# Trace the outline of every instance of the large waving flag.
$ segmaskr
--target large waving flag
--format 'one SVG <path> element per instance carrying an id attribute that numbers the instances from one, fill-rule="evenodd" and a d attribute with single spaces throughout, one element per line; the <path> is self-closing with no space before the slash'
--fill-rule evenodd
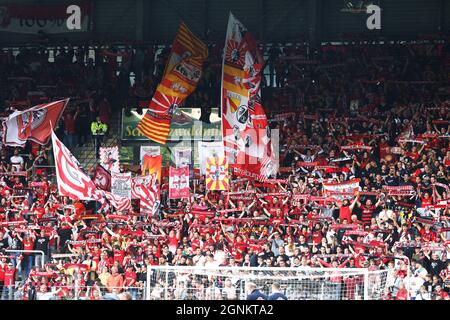
<path id="1" fill-rule="evenodd" d="M 96 190 L 95 196 L 97 201 L 104 202 L 104 199 L 108 200 L 114 208 L 119 211 L 129 210 L 132 209 L 131 203 L 130 199 L 129 199 L 115 195 L 110 192 L 102 190 Z"/>
<path id="2" fill-rule="evenodd" d="M 226 37 L 223 65 L 221 106 L 222 110 L 222 131 L 226 157 L 235 174 L 262 180 L 273 174 L 277 171 L 270 130 L 265 112 L 261 103 L 261 87 L 262 69 L 264 62 L 262 55 L 251 33 L 230 13 Z"/>
<path id="3" fill-rule="evenodd" d="M 80 168 L 78 161 L 58 138 L 53 131 L 51 131 L 52 143 L 56 166 L 56 171 L 58 190 L 60 196 L 67 196 L 73 199 L 84 200 L 96 200 L 104 203 L 106 198 L 117 210 L 127 210 L 131 209 L 131 201 L 125 198 L 116 196 L 110 192 L 98 189 L 94 183 Z"/>
<path id="4" fill-rule="evenodd" d="M 26 141 L 30 140 L 42 145 L 47 144 L 50 138 L 52 130 L 52 126 L 56 125 L 60 118 L 68 103 L 69 99 L 67 99 L 39 105 L 23 111 L 15 111 L 3 122 L 4 134 L 3 140 L 5 145 L 16 146 L 21 146 L 25 145 Z"/>
<path id="5" fill-rule="evenodd" d="M 86 200 L 90 200 L 94 199 L 94 195 L 97 188 L 90 178 L 81 170 L 78 161 L 57 137 L 52 130 L 51 134 L 56 167 L 56 172 L 58 191 L 60 196 L 67 196 L 73 199 Z"/>
<path id="6" fill-rule="evenodd" d="M 206 45 L 190 31 L 184 23 L 181 23 L 178 33 L 174 41 L 162 81 L 158 86 L 156 91 L 153 97 L 148 110 L 138 125 L 138 129 L 148 138 L 161 144 L 165 144 L 169 135 L 172 116 L 177 108 L 189 95 L 195 91 L 197 84 L 201 77 L 203 63 L 208 55 L 208 50 Z"/>

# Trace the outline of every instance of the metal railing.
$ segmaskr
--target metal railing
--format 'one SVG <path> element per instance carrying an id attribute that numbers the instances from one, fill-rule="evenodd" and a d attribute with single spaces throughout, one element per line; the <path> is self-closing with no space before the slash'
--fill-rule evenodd
<path id="1" fill-rule="evenodd" d="M 45 268 L 45 253 L 43 251 L 39 250 L 12 250 L 8 249 L 4 251 L 6 252 L 15 253 L 38 253 L 42 255 L 41 263 L 41 267 L 44 268 Z"/>
<path id="2" fill-rule="evenodd" d="M 120 300 L 120 294 L 129 293 L 132 300 L 146 300 L 146 289 L 145 285 L 141 287 L 113 287 L 108 289 L 103 286 L 81 286 L 74 283 L 64 286 L 51 286 L 44 291 L 43 291 L 38 287 L 31 288 L 23 285 L 9 288 L 8 292 L 8 300 Z M 6 296 L 1 298 L 5 300 Z"/>

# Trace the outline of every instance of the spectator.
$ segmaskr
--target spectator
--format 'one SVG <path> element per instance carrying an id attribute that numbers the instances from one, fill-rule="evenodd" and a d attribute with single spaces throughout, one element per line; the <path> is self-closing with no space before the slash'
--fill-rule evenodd
<path id="1" fill-rule="evenodd" d="M 36 267 L 40 267 L 43 263 L 44 262 L 49 260 L 50 249 L 49 244 L 51 238 L 52 240 L 53 236 L 48 236 L 45 231 L 44 229 L 41 229 L 39 233 L 36 233 L 36 236 L 34 240 L 34 250 L 38 251 L 42 251 L 44 255 L 40 253 L 36 253 L 35 256 L 35 265 Z"/>
<path id="2" fill-rule="evenodd" d="M 121 292 L 123 289 L 124 280 L 122 275 L 118 273 L 118 268 L 116 267 L 112 267 L 111 270 L 111 276 L 108 277 L 107 284 L 107 288 L 108 292 L 117 294 Z"/>
<path id="3" fill-rule="evenodd" d="M 75 147 L 76 143 L 76 122 L 72 113 L 66 113 L 64 117 L 64 129 L 65 139 L 63 139 L 63 143 L 69 148 Z"/>
<path id="4" fill-rule="evenodd" d="M 10 262 L 5 269 L 4 282 L 2 294 L 1 298 L 3 299 L 1 300 L 14 300 L 15 288 L 15 275 L 18 270 L 18 267 L 14 267 L 12 262 Z M 19 260 L 19 264 L 20 266 L 20 262 Z"/>
<path id="5" fill-rule="evenodd" d="M 89 115 L 84 105 L 77 105 L 76 113 L 75 113 L 74 117 L 77 136 L 76 140 L 78 146 L 82 146 L 88 142 L 89 133 L 88 135 L 89 129 Z"/>
<path id="6" fill-rule="evenodd" d="M 247 296 L 247 300 L 266 300 L 269 298 L 264 294 L 258 289 L 257 288 L 256 284 L 252 283 L 253 282 L 249 282 L 247 283 L 246 284 L 246 291 L 248 295 Z"/>
<path id="7" fill-rule="evenodd" d="M 102 122 L 100 117 L 98 116 L 97 115 L 96 121 L 91 123 L 91 131 L 95 141 L 96 147 L 96 155 L 100 154 L 99 153 L 99 150 L 104 139 L 104 135 L 105 135 L 108 129 L 108 125 L 106 123 Z"/>
<path id="8" fill-rule="evenodd" d="M 10 164 L 13 171 L 22 171 L 24 165 L 24 161 L 23 157 L 19 154 L 19 149 L 16 148 L 14 151 L 14 155 L 10 157 Z"/>
<path id="9" fill-rule="evenodd" d="M 97 121 L 100 121 L 105 124 L 107 129 L 110 123 L 111 112 L 111 107 L 106 97 L 103 97 L 99 103 L 98 106 L 98 113 L 97 111 L 98 116 Z M 106 128 L 105 133 L 108 132 Z"/>
<path id="10" fill-rule="evenodd" d="M 262 101 L 272 128 L 279 129 L 282 169 L 277 173 L 277 183 L 259 181 L 230 175 L 230 196 L 219 191 L 206 191 L 204 174 L 190 180 L 191 197 L 174 202 L 168 198 L 167 174 L 162 173 L 161 202 L 154 216 L 141 215 L 137 206 L 130 212 L 121 212 L 107 205 L 96 211 L 89 201 L 78 201 L 60 196 L 51 169 L 40 167 L 54 163 L 51 145 L 41 146 L 28 143 L 22 153 L 33 156 L 21 161 L 13 157 L 23 151 L 3 146 L 0 151 L 0 221 L 9 223 L 0 227 L 0 247 L 46 248 L 45 269 L 32 269 L 33 264 L 41 267 L 39 255 L 7 256 L 2 264 L 20 263 L 22 279 L 27 283 L 20 286 L 17 293 L 30 300 L 39 293 L 40 282 L 45 282 L 45 290 L 57 288 L 58 298 L 99 298 L 104 287 L 112 294 L 112 282 L 122 282 L 133 297 L 140 293 L 152 265 L 289 267 L 306 271 L 312 268 L 339 267 L 343 268 L 368 267 L 371 273 L 378 269 L 387 275 L 386 286 L 391 299 L 446 299 L 448 291 L 449 189 L 449 97 L 446 86 L 448 47 L 442 47 L 430 66 L 417 62 L 428 60 L 438 44 L 410 46 L 396 44 L 380 45 L 330 45 L 320 46 L 306 58 L 303 47 L 276 45 L 270 54 L 269 71 L 273 86 L 263 87 Z M 82 52 L 60 52 L 54 64 L 45 62 L 48 57 L 40 51 L 20 49 L 18 57 L 0 64 L 0 95 L 8 97 L 8 107 L 24 98 L 38 84 L 55 85 L 55 93 L 48 91 L 49 99 L 56 96 L 78 96 L 75 111 L 70 104 L 66 113 L 76 112 L 75 129 L 81 128 L 84 110 L 92 118 L 98 110 L 104 120 L 112 121 L 112 109 L 108 101 L 118 101 L 115 91 L 126 91 L 121 98 L 146 104 L 158 84 L 167 61 L 167 50 L 158 56 L 158 61 L 144 60 L 142 78 L 132 89 L 126 80 L 130 65 L 128 57 L 120 69 L 121 79 L 116 79 L 117 55 L 126 55 L 118 50 L 96 51 L 96 63 L 72 63 L 71 56 L 82 57 Z M 224 298 L 239 297 L 239 287 L 232 276 L 227 275 L 211 281 L 190 278 L 174 279 L 172 284 L 180 290 L 168 292 L 164 277 L 152 280 L 152 298 Z M 219 105 L 221 46 L 211 46 L 211 60 L 205 65 L 204 78 L 196 93 L 185 104 L 202 108 L 202 117 L 206 120 L 210 106 Z M 335 298 L 354 299 L 362 297 L 359 277 L 331 273 L 326 283 Z M 23 77 L 28 69 L 33 70 L 32 81 L 3 81 L 11 76 Z M 17 170 L 35 171 L 33 177 L 18 175 Z M 255 287 L 246 295 L 270 293 Z M 408 264 L 398 256 L 407 256 L 413 268 L 408 276 Z M 53 252 L 65 254 L 62 258 L 49 259 Z M 299 74 L 297 61 L 307 60 Z M 65 70 L 63 78 L 55 77 L 56 70 Z M 24 198 L 20 198 L 20 188 L 28 188 Z M 13 276 L 17 280 L 21 277 L 18 269 Z M 74 281 L 82 290 L 74 292 Z M 432 84 L 428 79 L 442 79 Z M 80 273 L 72 272 L 76 266 Z"/>
<path id="11" fill-rule="evenodd" d="M 273 283 L 272 286 L 272 293 L 268 298 L 268 300 L 288 300 L 288 298 L 281 292 L 281 288 L 279 283 Z"/>

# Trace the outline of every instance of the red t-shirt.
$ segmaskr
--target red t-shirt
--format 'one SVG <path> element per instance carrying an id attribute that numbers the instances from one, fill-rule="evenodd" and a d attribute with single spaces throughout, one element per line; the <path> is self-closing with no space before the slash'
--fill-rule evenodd
<path id="1" fill-rule="evenodd" d="M 364 265 L 367 260 L 367 257 L 360 254 L 356 254 L 354 258 L 355 262 L 355 266 L 358 268 L 364 268 Z M 356 251 L 356 246 L 355 249 Z M 358 249 L 359 251 L 359 248 Z"/>
<path id="2" fill-rule="evenodd" d="M 168 243 L 169 249 L 173 252 L 175 252 L 178 246 L 179 238 L 178 239 L 175 235 L 175 237 L 170 237 L 169 235 L 168 239 Z"/>
<path id="3" fill-rule="evenodd" d="M 446 292 L 442 290 L 439 295 L 440 295 L 441 299 L 445 299 L 449 297 L 449 294 Z"/>
<path id="4" fill-rule="evenodd" d="M 340 220 L 347 219 L 348 222 L 352 221 L 351 220 L 351 214 L 352 214 L 350 210 L 349 206 L 342 206 L 340 207 L 339 216 Z"/>
<path id="5" fill-rule="evenodd" d="M 43 207 L 39 207 L 34 209 L 37 213 L 37 217 L 38 219 L 42 219 L 43 216 L 45 212 L 45 209 Z"/>
<path id="6" fill-rule="evenodd" d="M 420 156 L 418 152 L 409 152 L 405 154 L 413 160 L 413 161 L 417 161 L 417 160 L 419 157 Z"/>
<path id="7" fill-rule="evenodd" d="M 114 253 L 114 261 L 118 261 L 121 266 L 123 263 L 123 262 L 125 255 L 125 251 L 123 250 L 115 250 Z"/>
<path id="8" fill-rule="evenodd" d="M 68 134 L 75 134 L 75 121 L 73 117 L 70 118 L 66 116 L 64 120 L 64 122 L 65 132 L 66 130 Z"/>
<path id="9" fill-rule="evenodd" d="M 322 243 L 321 242 L 321 241 L 323 237 L 322 232 L 320 231 L 314 231 L 311 236 L 312 236 L 312 242 L 316 244 Z"/>
<path id="10" fill-rule="evenodd" d="M 6 266 L 1 264 L 0 265 L 0 282 L 3 282 L 5 278 L 5 270 Z"/>
<path id="11" fill-rule="evenodd" d="M 422 207 L 426 207 L 432 205 L 433 203 L 433 201 L 431 197 L 430 197 L 427 199 L 423 197 L 421 199 L 422 203 Z"/>
<path id="12" fill-rule="evenodd" d="M 436 237 L 435 233 L 430 230 L 428 231 L 424 230 L 426 229 L 421 229 L 420 232 L 422 239 L 426 242 L 432 241 L 433 242 L 435 241 Z"/>
<path id="13" fill-rule="evenodd" d="M 14 285 L 14 283 L 15 273 L 17 272 L 17 268 L 9 269 L 9 268 L 5 270 L 4 277 L 4 286 L 7 286 Z"/>
<path id="14" fill-rule="evenodd" d="M 57 295 L 59 297 L 63 297 L 68 296 L 70 292 L 70 288 L 66 285 L 67 286 L 62 286 L 60 287 L 61 289 Z"/>
<path id="15" fill-rule="evenodd" d="M 242 254 L 234 245 L 230 250 L 230 252 L 232 256 L 235 260 L 240 261 L 242 258 Z"/>
<path id="16" fill-rule="evenodd" d="M 34 241 L 30 239 L 28 240 L 24 240 L 23 243 L 24 250 L 33 250 L 34 248 Z M 29 255 L 31 253 L 24 253 L 25 255 Z"/>
<path id="17" fill-rule="evenodd" d="M 400 290 L 399 290 L 396 296 L 396 300 L 408 300 L 408 291 L 406 289 L 402 289 Z"/>
<path id="18" fill-rule="evenodd" d="M 201 245 L 201 241 L 198 239 L 192 239 L 191 242 L 191 247 L 194 252 L 198 247 L 202 246 Z"/>
<path id="19" fill-rule="evenodd" d="M 127 286 L 131 284 L 132 280 L 136 280 L 137 276 L 135 272 L 133 271 L 130 272 L 126 271 L 125 274 L 125 278 L 124 285 Z"/>

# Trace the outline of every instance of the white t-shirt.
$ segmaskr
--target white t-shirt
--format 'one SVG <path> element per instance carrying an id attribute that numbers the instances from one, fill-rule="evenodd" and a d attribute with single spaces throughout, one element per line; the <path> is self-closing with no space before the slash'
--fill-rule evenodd
<path id="1" fill-rule="evenodd" d="M 23 157 L 19 156 L 17 156 L 13 155 L 10 159 L 10 161 L 13 167 L 14 167 L 16 171 L 20 171 L 22 164 L 23 166 L 24 161 Z"/>
<path id="2" fill-rule="evenodd" d="M 223 294 L 225 294 L 228 300 L 235 300 L 237 297 L 236 292 L 236 288 L 234 287 L 224 287 L 222 290 Z"/>
<path id="3" fill-rule="evenodd" d="M 411 295 L 412 297 L 416 297 L 416 296 L 419 292 L 420 288 L 423 284 L 425 282 L 422 278 L 417 276 L 413 276 L 410 281 L 411 291 L 410 289 Z"/>
<path id="4" fill-rule="evenodd" d="M 421 269 L 416 269 L 413 274 L 417 277 L 421 277 L 422 279 L 428 274 L 427 270 L 423 267 L 419 268 Z"/>

